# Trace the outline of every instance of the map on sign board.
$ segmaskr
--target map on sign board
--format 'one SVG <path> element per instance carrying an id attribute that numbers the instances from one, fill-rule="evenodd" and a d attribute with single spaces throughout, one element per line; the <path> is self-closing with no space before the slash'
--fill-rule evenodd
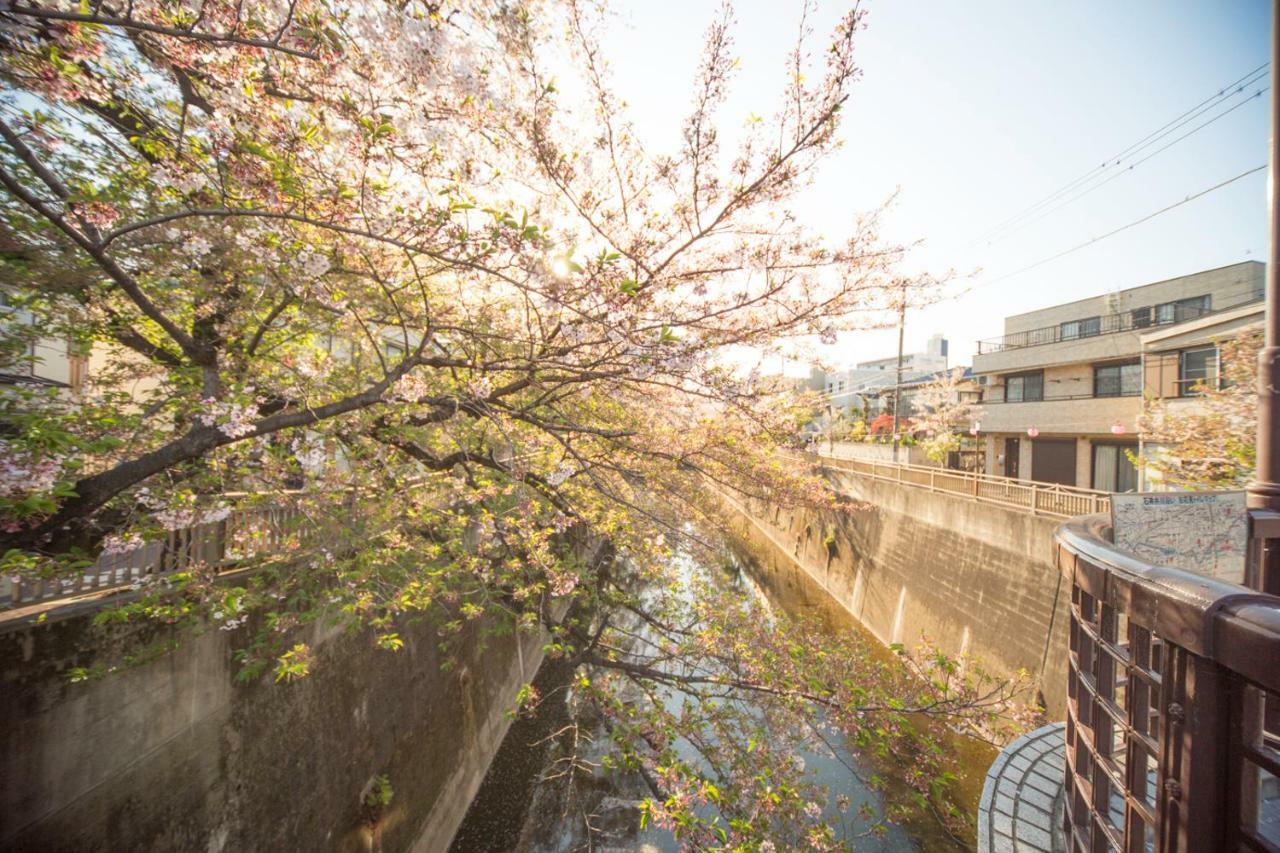
<path id="1" fill-rule="evenodd" d="M 1248 516 L 1244 492 L 1215 492 L 1211 493 L 1156 493 L 1112 494 L 1111 499 L 1114 543 L 1118 548 L 1155 565 L 1171 566 L 1237 584 L 1243 581 L 1248 542 Z"/>

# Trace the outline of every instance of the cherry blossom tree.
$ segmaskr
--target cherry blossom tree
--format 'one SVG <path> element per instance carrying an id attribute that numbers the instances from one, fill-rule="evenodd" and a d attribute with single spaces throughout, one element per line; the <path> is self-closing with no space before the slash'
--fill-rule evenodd
<path id="1" fill-rule="evenodd" d="M 961 367 L 944 372 L 933 381 L 921 386 L 915 398 L 916 413 L 912 429 L 919 435 L 923 435 L 921 443 L 928 458 L 937 463 L 943 463 L 950 452 L 958 450 L 961 444 L 961 430 L 966 427 L 973 417 L 975 406 L 961 391 L 960 386 L 965 371 Z"/>
<path id="2" fill-rule="evenodd" d="M 1263 336 L 1255 331 L 1219 342 L 1219 371 L 1213 382 L 1199 382 L 1191 389 L 1194 399 L 1147 397 L 1137 425 L 1152 451 L 1139 461 L 1160 481 L 1176 488 L 1191 489 L 1243 488 L 1255 472 L 1255 442 L 1257 430 L 1257 364 Z"/>
<path id="3" fill-rule="evenodd" d="M 293 548 L 238 587 L 214 584 L 214 566 L 181 573 L 104 615 L 104 621 L 150 619 L 236 631 L 243 677 L 302 678 L 312 662 L 295 629 L 333 613 L 368 629 L 375 645 L 394 652 L 402 619 L 426 612 L 438 621 L 444 644 L 477 618 L 514 630 L 550 629 L 561 655 L 644 687 L 679 682 L 692 691 L 752 690 L 776 698 L 780 714 L 831 713 L 846 736 L 883 750 L 907 736 L 908 716 L 960 723 L 989 718 L 1009 696 L 937 655 L 944 678 L 887 679 L 880 670 L 840 673 L 797 659 L 778 669 L 736 644 L 741 623 L 687 618 L 690 598 L 666 593 L 674 538 L 706 544 L 728 493 L 780 503 L 833 501 L 819 484 L 778 457 L 805 412 L 793 399 L 727 363 L 724 353 L 745 348 L 764 353 L 876 324 L 907 284 L 932 284 L 896 273 L 906 249 L 880 240 L 876 212 L 855 219 L 836 243 L 805 230 L 791 206 L 838 139 L 840 116 L 859 72 L 852 55 L 864 12 L 850 11 L 816 52 L 806 4 L 773 118 L 751 123 L 730 150 L 719 117 L 735 71 L 731 7 L 721 6 L 709 28 L 677 148 L 649 152 L 610 87 L 598 9 L 579 0 L 475 0 L 348 3 L 331 0 L 16 2 L 0 8 L 0 283 L 36 322 L 3 329 L 4 355 L 16 359 L 31 334 L 65 338 L 94 359 L 82 394 L 21 387 L 1 398 L 0 523 L 5 574 L 50 576 L 81 571 L 84 558 L 287 497 L 301 522 Z M 687 838 L 760 838 L 806 813 L 795 785 L 771 788 L 774 819 L 750 818 L 748 779 L 730 772 L 720 802 L 694 773 L 673 769 L 652 814 L 688 825 Z M 687 667 L 667 669 L 670 653 L 628 652 L 611 614 L 624 611 L 672 639 Z M 945 765 L 927 740 L 917 766 L 920 796 L 937 799 Z M 661 749 L 642 755 L 625 711 L 602 691 L 598 701 L 618 718 L 627 757 L 659 762 Z M 582 561 L 585 539 L 607 540 L 614 560 Z M 711 707 L 684 731 L 731 723 Z M 806 815 L 817 842 L 829 842 L 820 816 Z M 697 656 L 716 659 L 717 675 L 708 678 Z M 723 804 L 719 824 L 696 808 Z"/>

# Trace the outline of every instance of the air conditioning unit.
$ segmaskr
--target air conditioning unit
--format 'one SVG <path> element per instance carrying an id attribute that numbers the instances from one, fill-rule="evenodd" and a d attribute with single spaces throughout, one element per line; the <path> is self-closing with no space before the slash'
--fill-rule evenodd
<path id="1" fill-rule="evenodd" d="M 988 385 L 990 377 L 986 375 L 981 375 L 977 377 L 978 386 L 984 386 Z"/>

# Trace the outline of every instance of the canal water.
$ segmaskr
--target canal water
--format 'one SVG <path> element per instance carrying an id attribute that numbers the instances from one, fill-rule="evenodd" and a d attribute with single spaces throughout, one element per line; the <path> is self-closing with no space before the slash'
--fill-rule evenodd
<path id="1" fill-rule="evenodd" d="M 652 827 L 639 829 L 639 802 L 653 793 L 641 775 L 603 770 L 609 748 L 607 731 L 572 694 L 572 675 L 562 663 L 549 660 L 539 672 L 534 685 L 545 698 L 536 715 L 515 720 L 451 848 L 456 853 L 523 851 L 530 853 L 568 853 L 579 850 L 679 851 L 681 847 L 671 833 Z M 842 743 L 828 743 L 829 749 L 801 752 L 796 757 L 815 781 L 829 789 L 824 817 L 852 849 L 875 851 L 936 851 L 973 849 L 973 833 L 956 838 L 930 811 L 917 809 L 899 825 L 865 818 L 862 805 L 873 815 L 883 815 L 887 805 L 907 803 L 908 788 L 895 778 L 895 767 L 859 756 Z M 690 566 L 688 556 L 679 557 L 681 571 L 707 571 L 760 608 L 764 616 L 776 611 L 817 620 L 827 631 L 864 631 L 849 614 L 829 600 L 824 591 L 800 570 L 767 569 L 738 543 L 729 543 L 723 567 Z M 980 741 L 957 736 L 952 744 L 961 767 L 953 794 L 964 805 L 972 825 L 985 773 L 996 751 Z M 671 710 L 677 710 L 683 696 L 672 690 L 667 698 Z M 888 783 L 874 789 L 862 781 L 875 775 Z M 568 755 L 576 756 L 576 769 L 568 767 Z"/>

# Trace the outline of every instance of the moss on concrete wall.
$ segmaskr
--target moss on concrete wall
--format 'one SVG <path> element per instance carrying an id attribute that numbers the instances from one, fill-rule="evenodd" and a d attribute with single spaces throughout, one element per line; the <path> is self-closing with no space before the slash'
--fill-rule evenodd
<path id="1" fill-rule="evenodd" d="M 765 561 L 792 561 L 799 566 L 881 641 L 915 646 L 923 635 L 951 655 L 966 652 L 980 659 L 992 671 L 1009 675 L 1024 669 L 1036 678 L 1050 718 L 1064 715 L 1069 591 L 1053 564 L 1053 533 L 1059 522 L 915 487 L 873 481 L 848 474 L 831 473 L 833 487 L 864 502 L 860 509 L 838 512 L 792 511 L 754 504 L 736 521 L 735 532 Z"/>
<path id="2" fill-rule="evenodd" d="M 38 624 L 0 626 L 0 720 L 0 848 L 9 851 L 64 851 L 445 850 L 506 731 L 515 694 L 540 663 L 542 638 L 483 637 L 483 623 L 473 623 L 461 640 L 458 666 L 444 667 L 435 632 L 425 621 L 397 627 L 405 647 L 397 653 L 376 650 L 370 633 L 316 625 L 297 640 L 310 643 L 316 656 L 311 675 L 294 683 L 235 684 L 232 635 L 215 630 L 183 638 L 176 652 L 98 680 L 70 683 L 67 673 L 167 639 L 166 630 L 153 626 L 105 631 L 91 627 L 91 608 L 73 608 Z M 374 830 L 367 826 L 360 802 L 372 778 L 386 774 L 395 796 Z"/>

